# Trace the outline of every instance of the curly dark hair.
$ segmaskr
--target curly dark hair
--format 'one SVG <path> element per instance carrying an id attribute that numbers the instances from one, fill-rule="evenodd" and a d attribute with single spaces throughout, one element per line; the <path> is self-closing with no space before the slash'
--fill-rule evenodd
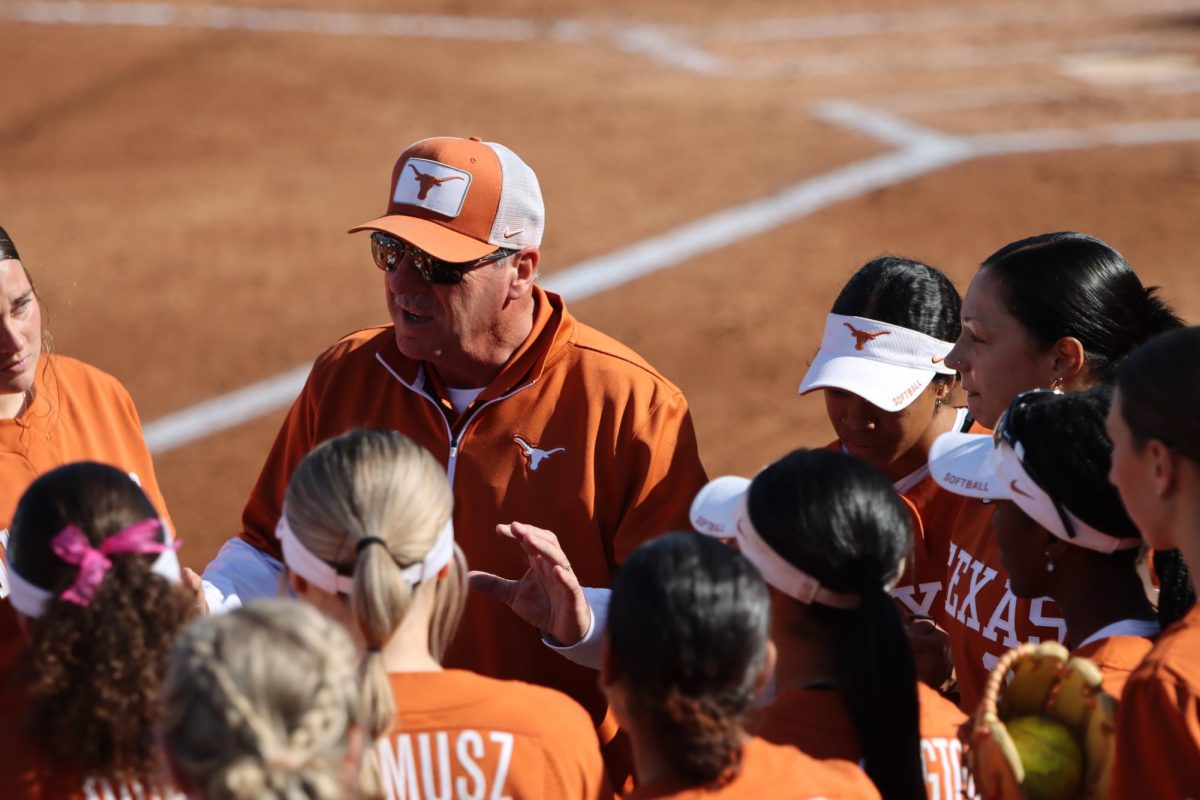
<path id="1" fill-rule="evenodd" d="M 743 718 L 753 701 L 757 682 L 767 660 L 770 608 L 768 588 L 757 571 L 736 549 L 694 533 L 671 533 L 644 544 L 624 563 L 614 583 L 609 614 L 609 648 L 614 672 L 628 683 L 634 705 L 646 716 L 648 732 L 678 776 L 690 786 L 718 788 L 735 779 L 742 768 Z"/>
<path id="2" fill-rule="evenodd" d="M 60 559 L 51 548 L 51 539 L 69 524 L 79 528 L 93 547 L 137 522 L 159 517 L 151 502 L 127 474 L 109 465 L 82 462 L 54 469 L 35 480 L 22 496 L 13 519 L 8 553 L 11 569 L 27 581 L 55 594 L 31 628 L 26 664 L 30 704 L 30 735 L 56 765 L 78 774 L 138 782 L 146 788 L 165 784 L 153 730 L 160 717 L 159 688 L 173 641 L 193 612 L 188 591 L 151 571 L 155 554 L 110 554 L 111 566 L 86 607 L 57 597 L 76 580 L 79 568 Z"/>

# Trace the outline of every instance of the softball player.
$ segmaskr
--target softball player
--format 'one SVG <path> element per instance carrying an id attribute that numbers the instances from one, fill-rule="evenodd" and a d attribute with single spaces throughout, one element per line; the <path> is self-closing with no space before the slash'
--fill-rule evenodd
<path id="1" fill-rule="evenodd" d="M 131 474 L 169 525 L 169 519 L 132 398 L 115 378 L 75 359 L 50 353 L 40 298 L 10 236 L 0 228 L 0 556 L 19 497 L 36 477 L 68 462 L 89 460 L 112 464 Z M 0 557 L 0 680 L 15 661 L 25 645 L 10 601 L 5 559 Z"/>
<path id="2" fill-rule="evenodd" d="M 795 749 L 748 736 L 742 723 L 754 697 L 769 679 L 774 654 L 769 636 L 771 599 L 762 578 L 746 559 L 719 543 L 688 534 L 671 534 L 641 546 L 624 564 L 613 587 L 601 684 L 623 727 L 630 731 L 639 781 L 629 800 L 657 798 L 754 799 L 785 795 L 791 798 L 874 798 L 880 795 L 858 767 L 845 761 L 819 761 Z"/>
<path id="3" fill-rule="evenodd" d="M 982 425 L 993 426 L 1013 398 L 1022 391 L 1047 386 L 1073 391 L 1111 381 L 1117 361 L 1151 335 L 1182 324 L 1153 288 L 1145 288 L 1122 256 L 1104 242 L 1085 234 L 1068 232 L 1041 235 L 1011 243 L 987 258 L 971 282 L 962 306 L 962 333 L 944 363 L 960 372 L 968 409 Z M 977 500 L 968 500 L 970 519 L 952 527 L 939 621 L 948 632 L 963 709 L 977 706 L 987 674 L 1004 652 L 1029 640 L 1066 639 L 1067 625 L 1058 606 L 1048 597 L 1018 598 L 1011 588 L 990 523 L 990 512 Z"/>
<path id="4" fill-rule="evenodd" d="M 994 502 L 993 532 L 1013 592 L 1018 598 L 1051 597 L 1062 609 L 1073 654 L 1090 658 L 1101 670 L 1106 691 L 1118 699 L 1127 677 L 1149 651 L 1152 639 L 1160 630 L 1155 609 L 1148 599 L 1136 565 L 1146 549 L 1108 476 L 1112 447 L 1105 435 L 1104 423 L 1112 392 L 1104 386 L 1082 392 L 1065 395 L 1052 390 L 1036 390 L 1018 395 L 997 423 L 995 435 L 947 434 L 935 441 L 930 463 L 935 478 L 948 491 Z"/>
<path id="5" fill-rule="evenodd" d="M 443 670 L 441 661 L 460 623 L 466 598 L 466 561 L 454 538 L 451 489 L 439 462 L 413 441 L 395 432 L 359 429 L 322 443 L 299 463 L 289 483 L 277 532 L 290 583 L 298 596 L 348 625 L 364 647 L 361 671 L 366 709 L 364 728 L 386 795 L 398 797 L 446 797 L 454 794 L 481 797 L 593 799 L 612 797 L 591 719 L 581 706 L 557 691 L 527 683 L 490 678 L 466 670 Z"/>
<path id="6" fill-rule="evenodd" d="M 1116 390 L 1108 417 L 1108 431 L 1113 444 L 1111 475 L 1131 516 L 1149 545 L 1157 551 L 1179 551 L 1188 565 L 1200 565 L 1200 418 L 1193 411 L 1200 403 L 1200 328 L 1193 327 L 1156 337 L 1124 359 L 1116 370 Z M 1167 600 L 1185 616 L 1165 631 L 1126 684 L 1119 713 L 1112 797 L 1200 797 L 1200 607 L 1179 608 L 1178 587 L 1172 585 L 1169 575 L 1164 575 L 1160 613 Z M 1200 587 L 1200 573 L 1191 572 L 1192 601 Z"/>
<path id="7" fill-rule="evenodd" d="M 710 536 L 735 539 L 741 552 L 761 571 L 772 591 L 772 638 L 778 650 L 773 698 L 750 728 L 768 740 L 794 745 L 815 756 L 860 761 L 884 798 L 958 797 L 963 794 L 960 745 L 957 732 L 965 717 L 960 710 L 918 679 L 899 610 L 888 591 L 899 576 L 912 543 L 911 514 L 881 473 L 858 459 L 826 450 L 798 450 L 762 469 L 752 480 L 727 476 L 713 481 L 698 494 L 690 510 L 694 528 Z"/>
<path id="8" fill-rule="evenodd" d="M 278 599 L 262 599 L 226 614 L 202 617 L 187 629 L 173 649 L 164 685 L 163 700 L 165 707 L 162 742 L 176 782 L 194 800 L 332 800 L 360 796 L 354 791 L 355 769 L 361 762 L 362 746 L 356 648 L 344 626 L 303 603 Z"/>
<path id="9" fill-rule="evenodd" d="M 975 423 L 967 411 L 950 403 L 957 376 L 943 361 L 961 332 L 959 292 L 941 271 L 914 260 L 886 256 L 867 263 L 845 284 L 827 317 L 821 347 L 801 383 L 801 394 L 823 389 L 829 419 L 838 437 L 827 449 L 849 453 L 881 469 L 916 510 L 915 543 L 904 574 L 891 591 L 911 617 L 910 632 L 922 679 L 939 688 L 951 677 L 945 635 L 932 621 L 939 618 L 950 535 L 955 527 L 968 523 L 972 505 L 940 489 L 929 476 L 928 449 L 940 433 L 971 430 Z"/>
<path id="10" fill-rule="evenodd" d="M 17 691 L 17 702 L 0 722 L 0 796 L 16 798 L 72 798 L 161 797 L 167 793 L 156 750 L 154 724 L 159 720 L 159 674 L 174 639 L 192 613 L 192 594 L 180 585 L 180 569 L 169 529 L 141 488 L 122 470 L 89 461 L 54 468 L 34 481 L 22 495 L 13 518 L 8 551 L 11 602 L 28 632 L 28 677 Z"/>

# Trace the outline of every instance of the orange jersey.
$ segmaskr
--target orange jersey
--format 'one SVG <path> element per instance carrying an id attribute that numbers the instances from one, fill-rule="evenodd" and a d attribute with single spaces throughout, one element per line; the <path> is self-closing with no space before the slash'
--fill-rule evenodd
<path id="1" fill-rule="evenodd" d="M 852 764 L 838 761 L 818 761 L 790 746 L 772 744 L 759 738 L 751 738 L 743 745 L 741 767 L 738 775 L 727 785 L 715 790 L 682 786 L 679 781 L 668 779 L 653 780 L 641 785 L 625 796 L 627 800 L 651 800 L 659 798 L 673 798 L 677 800 L 759 800 L 763 798 L 787 798 L 791 800 L 841 800 L 878 798 L 879 794 L 872 783 L 860 769 Z"/>
<path id="2" fill-rule="evenodd" d="M 1057 605 L 1050 598 L 1018 599 L 1011 591 L 991 526 L 992 504 L 958 495 L 936 486 L 931 476 L 908 493 L 921 514 L 929 551 L 945 558 L 940 587 L 936 590 L 942 598 L 933 604 L 932 617 L 948 634 L 961 699 L 960 706 L 969 713 L 978 705 L 989 671 L 1005 652 L 1025 641 L 1066 640 L 1066 624 Z M 991 433 L 976 422 L 969 428 L 969 433 Z"/>
<path id="3" fill-rule="evenodd" d="M 914 510 L 919 522 L 917 528 L 919 534 L 914 542 L 913 554 L 908 563 L 906 573 L 892 590 L 892 594 L 909 613 L 939 618 L 949 551 L 949 538 L 946 533 L 954 527 L 947 519 L 956 519 L 960 511 L 956 496 L 943 491 L 927 473 L 900 494 Z"/>
<path id="4" fill-rule="evenodd" d="M 940 588 L 946 559 L 944 552 L 937 550 L 925 535 L 921 501 L 923 497 L 921 491 L 926 484 L 933 485 L 932 480 L 926 477 L 910 490 L 898 491 L 912 517 L 914 538 L 912 551 L 906 562 L 904 571 L 891 591 L 899 606 L 906 614 L 933 615 L 932 609 Z M 844 452 L 840 441 L 835 441 L 822 448 L 832 452 Z"/>
<path id="5" fill-rule="evenodd" d="M 963 710 L 972 711 L 981 698 L 988 674 L 1003 654 L 1020 643 L 1055 640 L 1061 643 L 1066 640 L 1066 624 L 1056 603 L 1049 598 L 1019 599 L 1013 594 L 1003 567 L 991 524 L 992 506 L 970 498 L 954 496 L 960 502 L 961 511 L 951 531 L 943 599 L 935 620 L 948 632 Z"/>
<path id="6" fill-rule="evenodd" d="M 1127 680 L 1118 712 L 1116 756 L 1110 797 L 1116 800 L 1131 798 L 1200 798 L 1200 605 L 1196 605 L 1182 619 L 1162 634 L 1146 657 Z"/>
<path id="7" fill-rule="evenodd" d="M 448 797 L 512 798 L 612 799 L 613 793 L 605 775 L 594 727 L 586 711 L 567 697 L 550 689 L 514 681 L 500 681 L 458 669 L 440 672 L 396 673 L 389 675 L 398 710 L 393 730 L 376 742 L 374 750 L 384 786 L 384 796 L 390 800 Z"/>
<path id="8" fill-rule="evenodd" d="M 757 717 L 750 727 L 754 733 L 771 742 L 793 745 L 815 758 L 841 760 L 858 763 L 862 756 L 857 733 L 841 693 L 832 689 L 806 689 L 780 693 Z M 929 800 L 943 800 L 963 797 L 962 745 L 957 732 L 967 718 L 960 709 L 923 683 L 917 682 L 922 763 Z"/>
<path id="9" fill-rule="evenodd" d="M 554 531 L 582 585 L 608 587 L 618 564 L 642 542 L 667 531 L 689 529 L 688 509 L 693 498 L 706 481 L 687 404 L 681 392 L 632 351 L 572 318 L 558 296 L 535 287 L 534 325 L 530 335 L 497 376 L 462 414 L 455 414 L 432 368 L 400 354 L 391 325 L 348 335 L 320 356 L 281 428 L 244 512 L 242 539 L 279 559 L 275 530 L 289 478 L 299 461 L 317 444 L 357 426 L 389 428 L 409 436 L 443 462 L 453 489 L 455 535 L 472 569 L 518 578 L 529 566 L 520 546 L 496 536 L 495 525 L 518 520 Z M 543 645 L 537 632 L 499 602 L 470 593 L 460 631 L 446 658 L 446 664 L 498 678 L 525 680 L 561 690 L 585 706 L 598 724 L 607 709 L 593 671 L 573 664 Z"/>
<path id="10" fill-rule="evenodd" d="M 144 439 L 138 414 L 128 393 L 114 377 L 77 360 L 59 355 L 43 354 L 36 371 L 33 402 L 16 419 L 0 419 L 0 538 L 6 545 L 8 528 L 18 502 L 28 485 L 38 476 L 64 464 L 85 460 L 107 463 L 129 472 L 141 485 L 151 502 L 169 524 L 167 511 Z M 8 600 L 7 569 L 0 560 L 0 675 L 5 671 L 25 645 L 16 626 L 16 615 Z"/>
<path id="11" fill-rule="evenodd" d="M 1086 658 L 1094 662 L 1101 672 L 1103 690 L 1117 700 L 1121 697 L 1126 683 L 1132 673 L 1141 663 L 1154 646 L 1152 640 L 1141 636 L 1123 636 L 1117 635 L 1091 642 L 1072 651 L 1071 655 Z"/>

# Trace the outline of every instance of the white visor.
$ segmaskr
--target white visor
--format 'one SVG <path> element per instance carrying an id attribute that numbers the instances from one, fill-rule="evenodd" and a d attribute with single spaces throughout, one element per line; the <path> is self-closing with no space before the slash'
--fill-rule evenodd
<path id="1" fill-rule="evenodd" d="M 828 314 L 821 347 L 798 388 L 801 394 L 820 389 L 840 389 L 857 395 L 885 411 L 894 412 L 903 410 L 921 394 L 938 374 L 955 375 L 955 370 L 948 368 L 943 361 L 954 345 L 909 329 L 861 317 Z"/>
<path id="2" fill-rule="evenodd" d="M 332 594 L 351 595 L 353 587 L 353 577 L 340 574 L 335 566 L 329 564 L 306 548 L 290 527 L 285 513 L 281 514 L 276 529 L 276 536 L 282 542 L 283 559 L 288 569 L 323 591 Z M 437 575 L 454 557 L 455 546 L 452 520 L 447 520 L 430 550 L 422 560 L 401 569 L 401 575 L 413 586 Z"/>
<path id="3" fill-rule="evenodd" d="M 760 537 L 750 520 L 746 508 L 746 499 L 751 480 L 742 477 L 726 476 L 711 481 L 698 493 L 691 506 L 690 515 L 691 523 L 698 532 L 717 538 L 732 538 L 738 541 L 742 554 L 758 569 L 767 583 L 778 590 L 805 604 L 817 603 L 837 608 L 855 608 L 861 605 L 861 600 L 856 594 L 834 592 L 826 589 L 812 576 L 798 569 L 777 553 Z"/>
<path id="4" fill-rule="evenodd" d="M 1012 501 L 1028 516 L 1055 536 L 1071 544 L 1104 553 L 1135 548 L 1144 544 L 1141 538 L 1118 538 L 1100 531 L 1081 520 L 1062 504 L 1057 505 L 1069 519 L 1076 533 L 1073 538 L 1066 529 L 1050 495 L 1030 478 L 1022 464 L 1023 448 L 1019 443 L 1015 450 L 1005 442 L 995 443 L 991 435 L 983 434 L 947 433 L 938 437 L 931 448 L 929 462 L 932 477 L 938 485 L 955 494 L 982 499 Z"/>
<path id="5" fill-rule="evenodd" d="M 24 616 L 31 618 L 40 618 L 43 614 L 47 603 L 55 597 L 54 593 L 31 583 L 18 574 L 10 562 L 8 566 L 9 590 L 9 599 L 15 609 Z M 181 569 L 175 548 L 170 548 L 160 552 L 151 566 L 151 571 L 161 576 L 171 583 L 178 584 L 181 578 Z M 164 533 L 165 543 L 170 545 L 174 540 L 170 527 L 160 518 L 161 529 Z"/>

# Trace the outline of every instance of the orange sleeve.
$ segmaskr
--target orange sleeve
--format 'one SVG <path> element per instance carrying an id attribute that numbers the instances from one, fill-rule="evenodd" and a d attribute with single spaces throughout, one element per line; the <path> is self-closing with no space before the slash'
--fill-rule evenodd
<path id="1" fill-rule="evenodd" d="M 253 546 L 277 559 L 282 559 L 281 549 L 275 534 L 275 527 L 281 514 L 287 486 L 293 471 L 317 443 L 316 435 L 313 379 L 317 368 L 315 366 L 300 394 L 293 403 L 276 437 L 243 512 L 241 538 Z"/>
<path id="2" fill-rule="evenodd" d="M 1156 675 L 1145 679 L 1139 676 L 1126 684 L 1118 714 L 1116 754 L 1112 786 L 1109 797 L 1113 800 L 1135 798 L 1200 797 L 1200 699 L 1184 685 L 1161 680 Z"/>
<path id="3" fill-rule="evenodd" d="M 614 562 L 619 565 L 643 542 L 667 532 L 691 530 L 689 511 L 693 499 L 708 479 L 700 460 L 695 431 L 683 393 L 676 392 L 651 412 L 647 420 L 634 431 L 631 440 L 621 445 L 629 449 L 629 473 L 641 476 L 640 482 L 635 486 L 610 546 Z"/>

